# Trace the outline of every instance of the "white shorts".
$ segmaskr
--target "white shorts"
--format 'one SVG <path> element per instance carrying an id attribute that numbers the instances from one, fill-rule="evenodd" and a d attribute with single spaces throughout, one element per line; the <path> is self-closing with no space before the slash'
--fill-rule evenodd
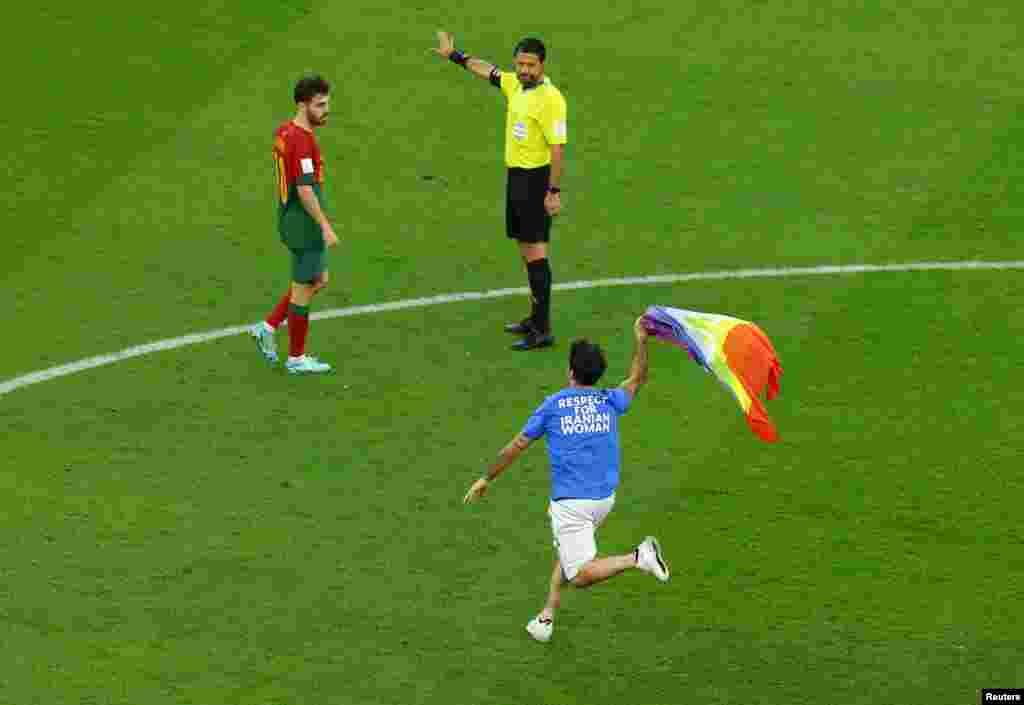
<path id="1" fill-rule="evenodd" d="M 574 579 L 584 565 L 597 556 L 595 531 L 604 521 L 614 506 L 615 493 L 607 498 L 599 500 L 585 499 L 566 499 L 550 502 L 548 511 L 551 521 L 554 542 L 565 578 L 570 581 Z"/>

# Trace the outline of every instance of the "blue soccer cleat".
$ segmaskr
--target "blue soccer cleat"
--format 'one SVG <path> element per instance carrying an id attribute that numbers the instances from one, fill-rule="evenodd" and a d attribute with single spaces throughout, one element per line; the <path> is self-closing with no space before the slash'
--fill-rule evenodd
<path id="1" fill-rule="evenodd" d="M 289 374 L 313 374 L 330 372 L 332 368 L 329 364 L 325 363 L 310 355 L 304 355 L 298 358 L 290 358 L 286 361 L 285 366 Z"/>
<path id="2" fill-rule="evenodd" d="M 249 333 L 255 340 L 257 347 L 259 351 L 269 363 L 274 364 L 278 362 L 278 355 L 273 332 L 268 331 L 264 323 L 260 322 L 250 328 Z"/>

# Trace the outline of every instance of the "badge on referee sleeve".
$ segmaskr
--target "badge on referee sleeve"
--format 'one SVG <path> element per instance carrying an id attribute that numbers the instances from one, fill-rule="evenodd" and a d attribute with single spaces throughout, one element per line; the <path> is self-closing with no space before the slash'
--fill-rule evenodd
<path id="1" fill-rule="evenodd" d="M 559 120 L 554 123 L 553 129 L 553 133 L 556 139 L 567 139 L 567 125 L 565 120 Z"/>

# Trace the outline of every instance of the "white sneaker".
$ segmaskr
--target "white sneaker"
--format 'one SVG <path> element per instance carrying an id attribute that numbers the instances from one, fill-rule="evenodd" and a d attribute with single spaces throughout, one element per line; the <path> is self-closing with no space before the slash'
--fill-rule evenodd
<path id="1" fill-rule="evenodd" d="M 553 631 L 553 620 L 550 619 L 542 621 L 538 615 L 533 618 L 526 626 L 526 630 L 534 640 L 544 643 L 548 642 L 551 638 Z"/>
<path id="2" fill-rule="evenodd" d="M 310 355 L 304 355 L 298 358 L 293 358 L 289 357 L 285 364 L 285 366 L 289 374 L 310 374 L 331 372 L 332 367 L 328 364 L 320 361 L 316 358 Z"/>
<path id="3" fill-rule="evenodd" d="M 637 567 L 643 571 L 652 574 L 661 582 L 667 582 L 670 576 L 669 568 L 662 555 L 660 546 L 656 538 L 652 536 L 647 536 L 637 549 Z"/>

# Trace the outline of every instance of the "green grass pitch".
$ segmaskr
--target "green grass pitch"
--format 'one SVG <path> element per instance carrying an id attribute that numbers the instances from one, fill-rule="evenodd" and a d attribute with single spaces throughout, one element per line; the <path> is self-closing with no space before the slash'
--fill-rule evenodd
<path id="1" fill-rule="evenodd" d="M 516 296 L 313 322 L 309 348 L 338 367 L 331 377 L 295 379 L 266 367 L 243 335 L 157 353 L 16 390 L 0 398 L 0 705 L 410 705 L 680 705 L 692 703 L 976 703 L 981 687 L 1024 687 L 1024 533 L 1020 520 L 1024 418 L 1024 271 L 1011 269 L 799 276 L 557 291 L 554 296 L 555 351 L 514 355 L 499 328 L 527 306 Z M 291 86 L 302 72 L 318 69 L 332 81 L 332 121 L 320 134 L 340 246 L 331 253 L 332 280 L 314 310 L 527 285 L 514 249 L 503 236 L 502 103 L 498 92 L 429 54 L 436 28 L 451 29 L 467 52 L 508 65 L 515 41 L 534 33 L 549 43 L 548 73 L 568 98 L 570 134 L 564 201 L 550 256 L 556 282 L 767 267 L 1022 259 L 1024 9 L 1010 2 L 923 0 L 552 3 L 187 2 L 154 6 L 67 3 L 9 8 L 3 127 L 6 143 L 2 273 L 9 314 L 3 318 L 0 380 L 151 341 L 257 321 L 283 292 L 288 264 L 274 232 L 270 134 L 291 112 Z M 551 644 L 532 643 L 522 628 L 543 602 L 550 565 L 546 452 L 536 447 L 498 481 L 483 504 L 462 507 L 463 492 L 541 399 L 564 383 L 569 339 L 586 334 L 607 348 L 610 385 L 626 376 L 632 319 L 654 302 L 755 320 L 774 340 L 784 367 L 781 396 L 767 406 L 783 437 L 772 447 L 751 436 L 728 394 L 675 349 L 652 344 L 651 381 L 622 423 L 623 479 L 617 508 L 599 536 L 602 551 L 626 551 L 648 532 L 659 536 L 674 571 L 666 586 L 638 573 L 565 596 Z"/>

